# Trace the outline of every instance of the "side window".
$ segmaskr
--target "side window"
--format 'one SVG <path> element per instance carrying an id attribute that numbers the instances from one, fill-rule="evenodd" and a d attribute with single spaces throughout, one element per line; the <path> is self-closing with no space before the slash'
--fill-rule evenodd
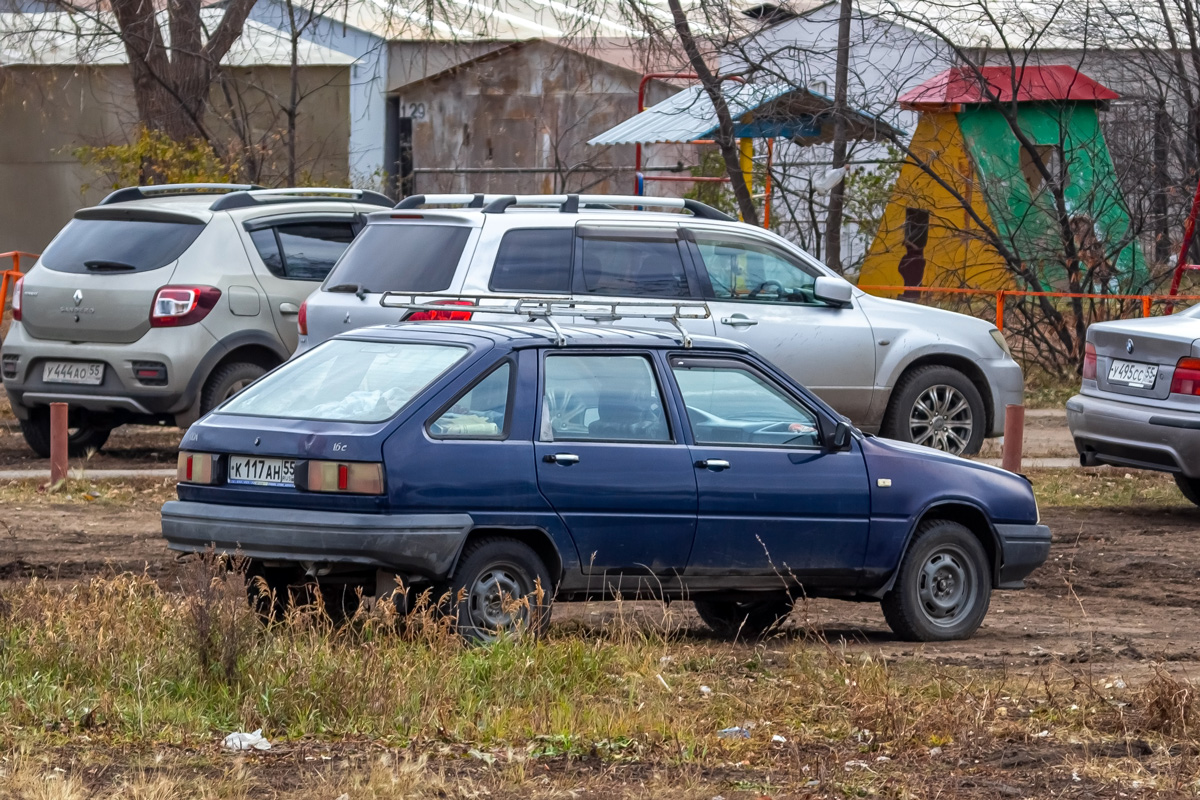
<path id="1" fill-rule="evenodd" d="M 670 442 L 670 434 L 658 385 L 649 359 L 643 356 L 569 355 L 551 355 L 545 358 L 541 432 L 542 441 L 595 441 Z"/>
<path id="2" fill-rule="evenodd" d="M 685 404 L 696 444 L 790 446 L 814 446 L 820 443 L 815 415 L 759 373 L 737 361 L 715 362 L 711 360 L 697 361 L 672 357 L 672 370 Z"/>
<path id="3" fill-rule="evenodd" d="M 678 298 L 691 296 L 684 266 L 678 243 L 673 239 L 627 239 L 582 237 L 582 262 L 583 292 L 595 294 L 640 297 L 659 297 Z"/>
<path id="4" fill-rule="evenodd" d="M 723 299 L 778 303 L 822 304 L 813 297 L 813 286 L 817 276 L 769 246 L 743 240 L 719 239 L 696 233 L 696 245 L 716 298 Z"/>
<path id="5" fill-rule="evenodd" d="M 318 282 L 324 280 L 332 267 L 354 238 L 352 222 L 325 222 L 287 223 L 254 231 L 250 235 L 265 265 L 271 273 L 280 278 Z"/>
<path id="6" fill-rule="evenodd" d="M 500 438 L 506 429 L 511 368 L 510 362 L 505 362 L 469 389 L 452 403 L 451 407 L 430 424 L 429 431 L 433 436 L 451 438 Z"/>
<path id="7" fill-rule="evenodd" d="M 566 294 L 570 289 L 571 266 L 574 235 L 572 228 L 520 229 L 507 232 L 501 241 L 488 289 L 496 291 L 523 292 L 554 292 Z"/>

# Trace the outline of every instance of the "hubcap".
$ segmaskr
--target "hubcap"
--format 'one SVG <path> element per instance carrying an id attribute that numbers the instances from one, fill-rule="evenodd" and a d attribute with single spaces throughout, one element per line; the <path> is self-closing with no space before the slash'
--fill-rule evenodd
<path id="1" fill-rule="evenodd" d="M 468 601 L 471 626 L 483 631 L 494 632 L 514 629 L 518 624 L 528 622 L 528 608 L 517 604 L 527 593 L 519 576 L 510 567 L 498 565 L 484 571 L 471 588 Z"/>
<path id="2" fill-rule="evenodd" d="M 955 547 L 943 547 L 934 552 L 926 561 L 922 568 L 918 586 L 918 595 L 921 607 L 928 619 L 936 625 L 949 627 L 955 624 L 973 607 L 978 585 L 974 571 L 965 553 Z"/>
<path id="3" fill-rule="evenodd" d="M 909 427 L 911 442 L 936 448 L 954 454 L 960 454 L 965 451 L 973 432 L 973 418 L 969 402 L 959 390 L 949 385 L 936 385 L 926 389 L 916 400 L 910 413 Z"/>

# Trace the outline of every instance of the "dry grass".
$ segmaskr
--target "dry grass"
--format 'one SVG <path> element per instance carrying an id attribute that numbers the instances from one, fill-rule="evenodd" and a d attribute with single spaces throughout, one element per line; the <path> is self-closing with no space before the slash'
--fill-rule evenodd
<path id="1" fill-rule="evenodd" d="M 1099 682 L 1065 665 L 1050 664 L 1034 674 L 941 667 L 919 657 L 896 661 L 839 651 L 815 635 L 793 634 L 754 645 L 729 645 L 683 631 L 617 622 L 589 634 L 561 625 L 541 642 L 518 636 L 481 649 L 466 647 L 434 613 L 403 623 L 389 603 L 368 604 L 348 626 L 336 627 L 312 609 L 292 609 L 283 623 L 262 625 L 243 600 L 244 579 L 198 562 L 181 593 L 167 592 L 145 577 L 126 575 L 64 587 L 33 581 L 0 587 L 0 753 L 6 753 L 0 797 L 290 797 L 561 796 L 575 787 L 606 795 L 643 795 L 653 785 L 683 796 L 802 794 L 810 789 L 839 796 L 971 796 L 962 788 L 1020 784 L 1026 796 L 1044 796 L 1070 788 L 1109 792 L 1138 785 L 1197 787 L 1194 686 L 1184 677 L 1158 674 L 1140 686 Z M 222 755 L 218 743 L 226 732 L 260 728 L 277 746 L 270 754 Z M 717 731 L 735 724 L 749 731 L 749 738 L 721 738 Z M 1033 754 L 1004 767 L 1011 752 Z"/>
<path id="2" fill-rule="evenodd" d="M 1178 506 L 1182 508 L 1195 508 L 1179 491 L 1172 477 L 1167 473 L 1107 467 L 1093 468 L 1051 469 L 1030 469 L 1025 472 L 1032 482 L 1041 508 L 1082 506 L 1092 508 L 1142 506 Z"/>
<path id="3" fill-rule="evenodd" d="M 68 479 L 53 485 L 39 479 L 23 479 L 0 482 L 0 506 L 29 506 L 71 504 L 76 505 L 97 505 L 124 508 L 131 510 L 151 510 L 159 508 L 165 501 L 175 499 L 175 480 L 171 478 L 135 478 L 115 480 L 89 480 L 85 470 L 81 479 Z"/>

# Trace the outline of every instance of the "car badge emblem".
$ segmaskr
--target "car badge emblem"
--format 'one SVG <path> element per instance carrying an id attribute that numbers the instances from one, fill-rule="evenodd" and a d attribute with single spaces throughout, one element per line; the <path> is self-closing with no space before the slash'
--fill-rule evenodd
<path id="1" fill-rule="evenodd" d="M 1132 339 L 1127 339 L 1125 346 L 1126 351 L 1128 354 L 1132 354 L 1134 350 L 1134 343 Z"/>
<path id="2" fill-rule="evenodd" d="M 78 306 L 82 304 L 83 296 L 81 290 L 77 289 L 72 296 L 75 305 Z"/>
<path id="3" fill-rule="evenodd" d="M 254 441 L 254 445 L 257 446 L 260 444 L 261 439 L 257 436 Z"/>

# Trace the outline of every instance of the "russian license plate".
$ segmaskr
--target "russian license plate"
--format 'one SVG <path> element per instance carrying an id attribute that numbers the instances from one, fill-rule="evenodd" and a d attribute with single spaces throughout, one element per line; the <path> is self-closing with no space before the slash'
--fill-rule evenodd
<path id="1" fill-rule="evenodd" d="M 49 361 L 44 364 L 43 373 L 43 381 L 49 383 L 63 383 L 93 385 L 100 385 L 103 381 L 104 367 L 103 363 Z"/>
<path id="2" fill-rule="evenodd" d="M 230 484 L 235 484 L 280 487 L 294 487 L 295 460 L 238 456 L 230 456 L 226 482 Z"/>
<path id="3" fill-rule="evenodd" d="M 1119 360 L 1113 360 L 1108 375 L 1108 382 L 1133 387 L 1147 389 L 1152 388 L 1156 381 L 1158 365 L 1138 363 Z"/>

